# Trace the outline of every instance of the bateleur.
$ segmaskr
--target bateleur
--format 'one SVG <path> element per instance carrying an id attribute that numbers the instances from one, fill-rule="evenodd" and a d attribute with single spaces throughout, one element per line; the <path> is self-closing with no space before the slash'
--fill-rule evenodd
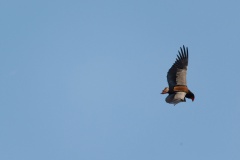
<path id="1" fill-rule="evenodd" d="M 178 54 L 175 62 L 169 70 L 167 74 L 167 79 L 169 87 L 167 87 L 163 90 L 161 94 L 169 94 L 165 99 L 167 103 L 173 104 L 175 105 L 181 102 L 186 102 L 186 98 L 192 99 L 193 102 L 195 97 L 194 94 L 188 89 L 187 85 L 186 76 L 187 72 L 188 60 L 188 48 L 183 45 L 183 47 L 180 47 L 180 51 L 177 52 L 180 54 Z"/>

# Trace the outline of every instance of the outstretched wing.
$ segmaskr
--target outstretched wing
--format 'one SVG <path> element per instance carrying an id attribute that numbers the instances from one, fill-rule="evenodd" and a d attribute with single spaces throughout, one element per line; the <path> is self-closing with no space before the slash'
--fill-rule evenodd
<path id="1" fill-rule="evenodd" d="M 170 94 L 166 97 L 165 101 L 168 103 L 176 105 L 177 103 L 181 102 L 185 102 L 186 100 L 185 101 L 186 92 L 177 92 L 174 94 Z"/>
<path id="2" fill-rule="evenodd" d="M 188 48 L 183 45 L 183 47 L 180 47 L 180 51 L 177 52 L 180 54 L 178 54 L 175 62 L 169 70 L 167 76 L 168 83 L 170 88 L 175 86 L 178 85 L 187 85 L 186 78 L 188 62 Z"/>

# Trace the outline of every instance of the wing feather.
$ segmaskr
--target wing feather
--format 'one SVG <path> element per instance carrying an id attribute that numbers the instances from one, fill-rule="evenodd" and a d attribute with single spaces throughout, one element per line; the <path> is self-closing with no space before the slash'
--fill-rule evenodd
<path id="1" fill-rule="evenodd" d="M 175 62 L 169 70 L 167 76 L 168 83 L 170 88 L 172 88 L 177 85 L 187 85 L 186 76 L 187 72 L 188 60 L 188 48 L 183 45 L 183 47 L 180 47 L 180 51 L 177 52 L 180 54 L 178 54 Z"/>

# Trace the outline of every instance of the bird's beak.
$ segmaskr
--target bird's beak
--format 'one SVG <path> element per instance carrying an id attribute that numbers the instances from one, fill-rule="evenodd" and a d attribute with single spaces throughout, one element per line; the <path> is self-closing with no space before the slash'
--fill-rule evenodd
<path id="1" fill-rule="evenodd" d="M 191 101 L 194 101 L 194 97 L 190 98 L 193 100 Z"/>

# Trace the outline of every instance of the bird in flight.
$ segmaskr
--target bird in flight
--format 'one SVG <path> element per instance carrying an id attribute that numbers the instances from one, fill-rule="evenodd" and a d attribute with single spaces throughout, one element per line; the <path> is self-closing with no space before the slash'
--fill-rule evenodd
<path id="1" fill-rule="evenodd" d="M 188 98 L 192 100 L 193 102 L 195 97 L 193 93 L 188 89 L 186 79 L 187 70 L 188 62 L 188 48 L 183 45 L 178 52 L 180 54 L 178 54 L 175 62 L 169 70 L 167 74 L 167 79 L 169 87 L 165 87 L 161 94 L 169 94 L 165 99 L 167 103 L 173 104 L 175 105 L 181 102 L 186 102 L 186 99 L 184 98 Z"/>

